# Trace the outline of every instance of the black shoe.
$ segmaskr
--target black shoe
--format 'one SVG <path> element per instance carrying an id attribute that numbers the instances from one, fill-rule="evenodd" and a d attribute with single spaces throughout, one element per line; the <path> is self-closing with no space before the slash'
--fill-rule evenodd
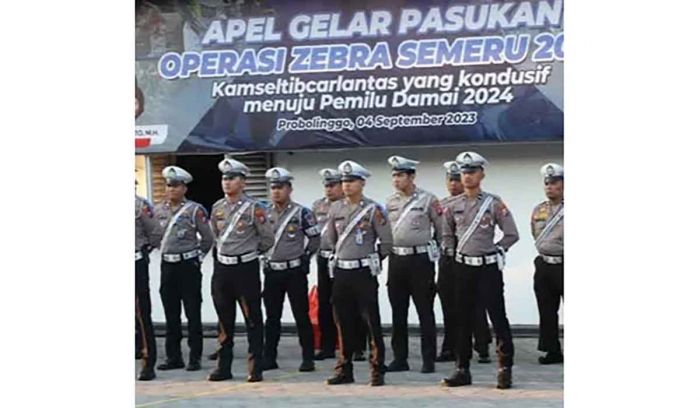
<path id="1" fill-rule="evenodd" d="M 265 371 L 269 370 L 278 369 L 279 367 L 276 361 L 277 360 L 271 360 L 265 359 L 262 364 L 262 370 Z"/>
<path id="2" fill-rule="evenodd" d="M 422 367 L 420 371 L 422 373 L 434 373 L 435 371 L 435 363 L 432 361 L 424 361 Z"/>
<path id="3" fill-rule="evenodd" d="M 201 370 L 201 365 L 200 360 L 190 360 L 186 368 L 184 369 L 187 371 L 196 371 Z"/>
<path id="4" fill-rule="evenodd" d="M 342 373 L 337 373 L 332 377 L 331 377 L 326 380 L 326 384 L 330 385 L 334 385 L 354 383 L 354 378 L 352 373 L 346 373 L 340 372 Z"/>
<path id="5" fill-rule="evenodd" d="M 226 380 L 234 378 L 233 377 L 230 371 L 227 372 L 218 368 L 215 369 L 215 370 L 210 373 L 208 377 L 208 381 L 221 381 Z"/>
<path id="6" fill-rule="evenodd" d="M 436 358 L 435 362 L 450 362 L 455 361 L 455 355 L 449 352 L 443 352 Z"/>
<path id="7" fill-rule="evenodd" d="M 491 361 L 490 357 L 488 353 L 484 353 L 486 354 L 479 354 L 478 361 L 478 363 L 485 364 L 491 363 Z"/>
<path id="8" fill-rule="evenodd" d="M 497 389 L 508 389 L 512 387 L 512 371 L 510 367 L 503 367 L 499 369 L 497 377 Z"/>
<path id="9" fill-rule="evenodd" d="M 326 359 L 335 359 L 335 352 L 331 351 L 320 351 L 314 356 L 314 360 L 319 361 Z"/>
<path id="10" fill-rule="evenodd" d="M 357 351 L 359 352 L 355 352 L 353 356 L 353 361 L 366 361 L 366 359 L 364 351 Z"/>
<path id="11" fill-rule="evenodd" d="M 544 356 L 540 356 L 538 359 L 539 363 L 544 365 L 555 364 L 563 363 L 564 359 L 563 358 L 563 354 L 561 353 L 548 353 Z"/>
<path id="12" fill-rule="evenodd" d="M 159 370 L 167 370 L 180 369 L 185 367 L 184 361 L 180 360 L 172 361 L 174 360 L 165 360 L 167 361 L 157 366 L 158 371 Z"/>
<path id="13" fill-rule="evenodd" d="M 299 367 L 298 371 L 303 372 L 310 372 L 315 371 L 315 364 L 313 361 L 309 360 L 304 360 Z"/>
<path id="14" fill-rule="evenodd" d="M 471 375 L 469 369 L 457 369 L 450 377 L 442 379 L 442 384 L 448 387 L 452 387 L 463 386 L 472 384 L 472 380 Z"/>
<path id="15" fill-rule="evenodd" d="M 209 360 L 213 360 L 211 361 L 217 360 L 219 354 L 218 351 L 216 351 L 213 353 L 208 355 L 207 358 Z"/>
<path id="16" fill-rule="evenodd" d="M 409 371 L 410 369 L 409 365 L 408 364 L 406 360 L 402 361 L 394 360 L 388 365 L 387 370 L 387 372 L 396 372 Z"/>
<path id="17" fill-rule="evenodd" d="M 139 382 L 140 381 L 149 381 L 155 378 L 156 378 L 156 376 L 155 371 L 151 368 L 143 368 L 140 373 L 138 377 Z"/>
<path id="18" fill-rule="evenodd" d="M 263 377 L 262 373 L 259 373 L 255 372 L 257 373 L 252 373 L 248 375 L 247 380 L 249 383 L 259 382 L 263 381 Z"/>
<path id="19" fill-rule="evenodd" d="M 381 386 L 385 385 L 384 376 L 384 374 L 379 374 L 377 375 L 373 375 L 371 378 L 369 385 L 372 386 Z"/>

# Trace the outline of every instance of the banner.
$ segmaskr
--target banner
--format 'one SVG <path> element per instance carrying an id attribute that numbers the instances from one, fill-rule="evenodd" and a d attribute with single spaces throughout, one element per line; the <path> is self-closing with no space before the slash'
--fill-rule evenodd
<path id="1" fill-rule="evenodd" d="M 136 153 L 200 153 L 318 149 L 383 146 L 546 141 L 563 141 L 563 0 L 503 1 L 358 0 L 288 1 L 247 1 L 204 0 L 198 1 L 136 2 Z"/>

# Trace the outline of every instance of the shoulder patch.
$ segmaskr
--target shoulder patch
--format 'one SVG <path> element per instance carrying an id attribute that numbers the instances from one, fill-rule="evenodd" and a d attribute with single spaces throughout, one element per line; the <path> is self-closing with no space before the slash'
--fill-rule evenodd
<path id="1" fill-rule="evenodd" d="M 506 217 L 508 214 L 509 216 L 509 211 L 506 205 L 500 198 L 496 205 L 496 208 L 497 210 L 501 216 Z"/>
<path id="2" fill-rule="evenodd" d="M 385 225 L 387 221 L 387 215 L 385 210 L 382 206 L 378 205 L 377 205 L 375 209 L 375 219 L 379 224 L 380 225 Z"/>
<path id="3" fill-rule="evenodd" d="M 440 216 L 443 214 L 443 208 L 440 202 L 436 199 L 434 199 L 432 205 L 432 206 L 436 213 Z"/>
<path id="4" fill-rule="evenodd" d="M 261 203 L 256 203 L 254 213 L 254 215 L 257 220 L 259 224 L 264 224 L 266 221 L 266 212 L 264 208 L 262 207 Z"/>

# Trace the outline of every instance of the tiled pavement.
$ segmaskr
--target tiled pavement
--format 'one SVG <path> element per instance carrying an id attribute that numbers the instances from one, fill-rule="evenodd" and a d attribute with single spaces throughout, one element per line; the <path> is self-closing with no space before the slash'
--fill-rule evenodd
<path id="1" fill-rule="evenodd" d="M 371 387 L 366 384 L 368 377 L 367 362 L 355 362 L 355 384 L 334 386 L 325 385 L 324 380 L 333 373 L 334 360 L 316 361 L 316 372 L 302 373 L 297 371 L 300 360 L 300 350 L 296 337 L 283 336 L 280 343 L 278 363 L 281 369 L 264 372 L 264 382 L 250 384 L 245 382 L 246 355 L 247 345 L 244 336 L 237 336 L 234 352 L 233 380 L 221 382 L 207 382 L 206 375 L 213 369 L 215 362 L 204 359 L 202 371 L 188 372 L 183 370 L 157 371 L 158 378 L 149 382 L 136 382 L 136 407 L 143 407 L 266 407 L 361 407 L 365 406 L 384 407 L 417 407 L 450 406 L 456 403 L 468 403 L 471 408 L 492 407 L 563 407 L 563 365 L 542 366 L 537 363 L 536 338 L 514 338 L 516 351 L 513 381 L 515 386 L 509 390 L 495 389 L 496 367 L 493 344 L 491 348 L 493 363 L 487 365 L 472 363 L 473 386 L 446 388 L 439 385 L 441 379 L 450 374 L 454 363 L 438 363 L 434 374 L 420 374 L 420 338 L 414 337 L 409 338 L 411 372 L 387 373 L 385 387 Z M 212 353 L 216 347 L 216 339 L 205 337 L 204 354 Z M 389 337 L 385 336 L 388 365 L 392 356 Z M 159 360 L 163 357 L 163 338 L 158 338 Z M 187 344 L 183 339 L 183 351 L 187 357 Z M 136 362 L 135 377 L 138 372 L 140 362 Z"/>

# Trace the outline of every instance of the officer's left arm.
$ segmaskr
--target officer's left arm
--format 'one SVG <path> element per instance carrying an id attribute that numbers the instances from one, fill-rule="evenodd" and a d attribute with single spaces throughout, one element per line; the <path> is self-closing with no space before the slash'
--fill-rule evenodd
<path id="1" fill-rule="evenodd" d="M 305 251 L 309 256 L 315 253 L 319 249 L 320 243 L 320 227 L 313 212 L 306 208 L 302 208 L 302 228 L 308 240 Z"/>
<path id="2" fill-rule="evenodd" d="M 380 256 L 383 260 L 389 253 L 393 245 L 393 237 L 391 227 L 388 221 L 388 215 L 385 209 L 378 204 L 377 204 L 372 217 L 372 224 L 380 241 L 379 250 Z"/>
<path id="3" fill-rule="evenodd" d="M 267 212 L 261 203 L 256 202 L 253 209 L 254 225 L 257 232 L 260 238 L 258 249 L 259 253 L 264 253 L 272 247 L 274 243 L 274 233 L 271 225 L 267 219 Z"/>
<path id="4" fill-rule="evenodd" d="M 428 203 L 429 205 L 428 215 L 433 226 L 433 237 L 439 245 L 442 239 L 443 229 L 443 222 L 442 218 L 443 210 L 441 205 L 439 201 L 436 196 L 431 196 Z"/>
<path id="5" fill-rule="evenodd" d="M 195 211 L 194 217 L 197 230 L 200 235 L 200 249 L 202 257 L 208 253 L 212 246 L 214 242 L 214 236 L 209 223 L 209 218 L 207 213 L 205 209 L 200 205 Z"/>
<path id="6" fill-rule="evenodd" d="M 519 234 L 512 214 L 503 201 L 497 198 L 492 205 L 492 210 L 494 211 L 496 223 L 503 233 L 503 238 L 495 245 L 502 247 L 507 250 L 519 240 Z"/>

